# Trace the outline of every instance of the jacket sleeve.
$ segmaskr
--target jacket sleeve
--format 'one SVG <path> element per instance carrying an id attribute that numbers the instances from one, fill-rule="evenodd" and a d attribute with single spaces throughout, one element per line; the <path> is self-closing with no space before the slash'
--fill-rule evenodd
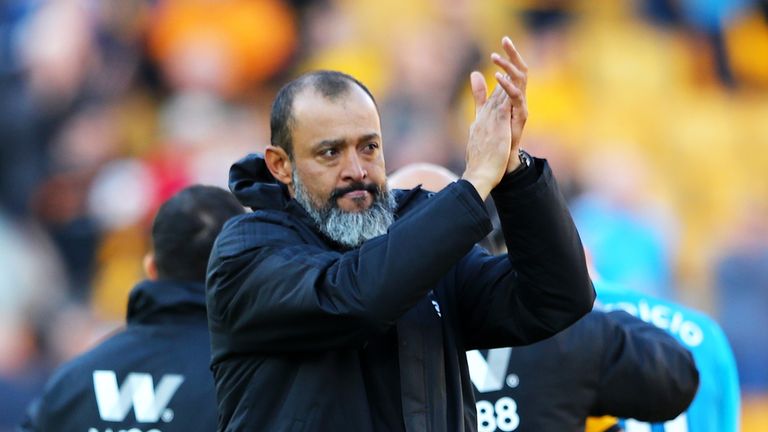
<path id="1" fill-rule="evenodd" d="M 599 385 L 592 415 L 610 415 L 652 422 L 671 420 L 687 409 L 698 389 L 699 377 L 692 354 L 665 331 L 632 316 L 623 311 L 612 311 L 604 314 L 606 327 Z"/>
<path id="2" fill-rule="evenodd" d="M 206 292 L 214 361 L 224 355 L 245 352 L 268 352 L 272 353 L 320 350 L 360 346 L 372 331 L 383 330 L 418 302 L 491 228 L 487 212 L 471 184 L 460 180 L 428 200 L 391 226 L 388 233 L 365 242 L 360 248 L 343 253 L 305 243 L 294 229 L 275 223 L 253 222 L 253 215 L 247 215 L 226 226 L 216 243 L 209 264 Z"/>
<path id="3" fill-rule="evenodd" d="M 480 349 L 529 344 L 548 337 L 572 324 L 591 310 L 595 295 L 587 270 L 581 242 L 568 210 L 546 161 L 534 158 L 534 164 L 523 172 L 524 178 L 508 176 L 493 190 L 492 194 L 500 219 L 508 252 L 505 256 L 493 257 L 477 248 L 461 262 L 457 277 L 456 303 L 459 311 L 458 317 L 467 349 Z"/>

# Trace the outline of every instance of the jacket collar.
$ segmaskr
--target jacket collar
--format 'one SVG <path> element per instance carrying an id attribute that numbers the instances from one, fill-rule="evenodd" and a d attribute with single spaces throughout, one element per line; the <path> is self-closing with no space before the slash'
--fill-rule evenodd
<path id="1" fill-rule="evenodd" d="M 253 210 L 272 209 L 283 209 L 291 200 L 287 188 L 275 179 L 267 167 L 263 154 L 255 153 L 246 156 L 231 166 L 229 174 L 229 188 L 236 197 L 244 206 L 249 207 Z"/>
<path id="2" fill-rule="evenodd" d="M 144 324 L 165 322 L 179 324 L 206 320 L 205 288 L 204 284 L 196 282 L 163 280 L 154 281 L 146 280 L 135 286 L 129 296 L 127 315 L 128 324 Z"/>

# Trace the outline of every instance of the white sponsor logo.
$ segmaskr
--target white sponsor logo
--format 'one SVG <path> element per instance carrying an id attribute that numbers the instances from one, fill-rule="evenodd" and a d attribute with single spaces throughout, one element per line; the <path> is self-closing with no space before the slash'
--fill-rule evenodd
<path id="1" fill-rule="evenodd" d="M 507 372 L 512 349 L 511 347 L 492 349 L 488 351 L 487 360 L 478 350 L 470 351 L 466 353 L 471 380 L 479 392 L 483 393 L 501 390 L 508 381 Z M 513 379 L 516 385 L 518 383 Z"/>
<path id="2" fill-rule="evenodd" d="M 623 310 L 630 314 L 669 332 L 674 335 L 678 336 L 685 344 L 691 347 L 695 347 L 699 345 L 703 342 L 704 336 L 703 332 L 699 325 L 686 319 L 682 312 L 678 311 L 674 311 L 669 307 L 661 304 L 650 306 L 646 300 L 639 300 L 637 304 L 630 302 L 620 302 L 609 304 L 602 303 L 602 308 L 607 311 L 616 310 Z"/>
<path id="3" fill-rule="evenodd" d="M 149 373 L 129 373 L 123 382 L 122 386 L 118 387 L 117 378 L 114 371 L 102 370 L 93 371 L 93 384 L 100 417 L 103 421 L 121 422 L 126 418 L 132 405 L 137 422 L 152 423 L 162 420 L 167 423 L 173 420 L 173 410 L 167 408 L 168 403 L 184 380 L 183 375 L 173 374 L 164 375 L 155 389 L 152 377 Z M 132 432 L 137 428 L 127 431 Z"/>

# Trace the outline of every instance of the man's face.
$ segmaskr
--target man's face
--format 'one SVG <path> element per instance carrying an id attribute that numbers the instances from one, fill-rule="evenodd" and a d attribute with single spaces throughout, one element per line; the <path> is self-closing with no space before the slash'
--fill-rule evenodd
<path id="1" fill-rule="evenodd" d="M 373 102 L 364 91 L 352 83 L 347 92 L 331 101 L 308 87 L 295 97 L 293 104 L 293 123 L 291 128 L 294 170 L 315 207 L 320 208 L 333 204 L 344 212 L 360 212 L 372 207 L 378 190 L 386 189 L 386 175 L 383 155 L 379 114 Z"/>

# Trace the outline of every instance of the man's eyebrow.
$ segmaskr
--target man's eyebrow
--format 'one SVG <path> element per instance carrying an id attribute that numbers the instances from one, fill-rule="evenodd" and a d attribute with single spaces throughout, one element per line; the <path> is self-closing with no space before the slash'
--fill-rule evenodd
<path id="1" fill-rule="evenodd" d="M 363 135 L 358 140 L 359 143 L 364 142 L 371 141 L 369 140 L 379 139 L 379 134 L 375 132 L 374 132 Z"/>
<path id="2" fill-rule="evenodd" d="M 343 146 L 346 142 L 346 140 L 342 138 L 337 138 L 335 139 L 328 139 L 320 141 L 316 143 L 312 146 L 312 149 L 315 150 L 326 148 L 331 148 Z M 358 143 L 366 142 L 375 139 L 379 139 L 379 134 L 375 132 L 372 132 L 367 134 L 363 135 L 357 139 Z"/>
<path id="3" fill-rule="evenodd" d="M 333 148 L 341 146 L 346 142 L 343 138 L 338 138 L 336 139 L 329 139 L 320 141 L 316 143 L 312 146 L 312 149 L 315 150 L 326 148 Z"/>

